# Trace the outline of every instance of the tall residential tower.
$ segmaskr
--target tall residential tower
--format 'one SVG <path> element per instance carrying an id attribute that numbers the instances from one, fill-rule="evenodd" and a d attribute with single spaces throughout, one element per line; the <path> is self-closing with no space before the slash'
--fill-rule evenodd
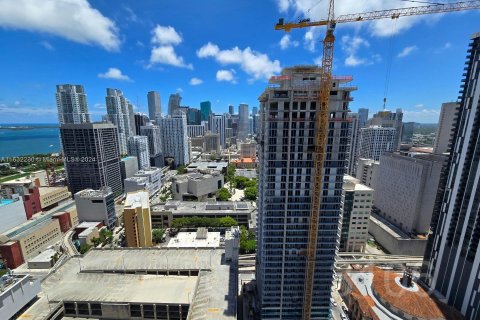
<path id="1" fill-rule="evenodd" d="M 112 123 L 85 123 L 83 124 L 63 124 L 60 128 L 61 140 L 63 148 L 65 167 L 67 173 L 69 188 L 72 194 L 74 194 L 84 189 L 92 189 L 97 190 L 103 187 L 110 187 L 115 196 L 121 194 L 123 190 L 121 177 L 120 158 L 117 135 L 117 129 Z"/>
<path id="2" fill-rule="evenodd" d="M 134 125 L 132 127 L 131 121 L 132 117 L 130 116 L 129 103 L 120 90 L 116 89 L 107 88 L 106 104 L 108 117 L 107 115 L 108 120 L 114 124 L 117 128 L 119 145 L 119 150 L 121 155 L 127 154 L 127 141 L 129 137 L 133 135 L 132 128 Z"/>
<path id="3" fill-rule="evenodd" d="M 77 85 L 65 84 L 56 86 L 56 100 L 59 123 L 62 124 L 71 124 L 90 123 L 90 115 L 88 112 L 87 98 L 84 89 L 82 85 Z"/>
<path id="4" fill-rule="evenodd" d="M 261 130 L 258 137 L 260 167 L 259 176 L 257 270 L 258 295 L 262 319 L 301 319 L 303 308 L 307 251 L 314 168 L 315 132 L 315 121 L 318 111 L 318 93 L 320 86 L 321 69 L 315 66 L 303 66 L 284 69 L 281 76 L 272 78 L 269 85 L 260 97 Z M 348 144 L 348 122 L 347 118 L 351 91 L 357 89 L 347 84 L 348 78 L 333 78 L 329 106 L 330 116 L 323 175 L 325 181 L 320 191 L 322 199 L 316 254 L 316 267 L 314 272 L 313 297 L 311 307 L 311 319 L 328 319 L 330 314 L 331 287 L 334 276 L 334 263 L 339 244 L 340 220 L 342 213 L 342 185 L 347 164 Z"/>
<path id="5" fill-rule="evenodd" d="M 149 118 L 152 120 L 156 120 L 157 118 L 161 117 L 161 103 L 160 94 L 155 91 L 151 91 L 147 93 L 148 104 Z"/>
<path id="6" fill-rule="evenodd" d="M 422 270 L 422 280 L 432 291 L 445 298 L 446 302 L 459 310 L 467 319 L 480 320 L 480 293 L 478 289 L 480 285 L 480 185 L 479 181 L 480 171 L 479 161 L 480 139 L 480 80 L 480 32 L 473 35 L 468 53 L 460 99 L 460 105 L 453 136 L 449 164 L 444 174 L 445 181 L 441 181 L 437 201 L 432 218 L 431 229 Z"/>

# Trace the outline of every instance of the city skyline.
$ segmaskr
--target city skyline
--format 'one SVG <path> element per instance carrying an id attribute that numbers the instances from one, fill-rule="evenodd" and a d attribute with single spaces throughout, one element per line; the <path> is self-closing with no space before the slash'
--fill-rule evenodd
<path id="1" fill-rule="evenodd" d="M 214 113 L 228 112 L 228 106 L 246 103 L 251 107 L 258 106 L 257 97 L 271 74 L 278 74 L 283 66 L 319 63 L 320 43 L 324 30 L 316 29 L 297 30 L 287 34 L 273 30 L 273 25 L 281 17 L 291 20 L 303 16 L 315 19 L 325 16 L 326 7 L 324 1 L 317 5 L 315 1 L 282 1 L 227 3 L 217 2 L 206 10 L 204 4 L 192 2 L 181 6 L 173 2 L 156 3 L 150 0 L 140 3 L 118 2 L 114 8 L 102 1 L 74 0 L 67 6 L 54 5 L 50 11 L 45 9 L 50 1 L 39 2 L 30 11 L 26 0 L 15 4 L 15 8 L 6 5 L 0 17 L 0 32 L 7 45 L 0 65 L 5 76 L 0 82 L 0 109 L 4 123 L 24 122 L 29 123 L 54 123 L 56 118 L 54 86 L 60 82 L 84 85 L 93 121 L 98 121 L 105 112 L 104 91 L 109 87 L 121 89 L 135 106 L 136 112 L 148 113 L 147 93 L 152 90 L 160 92 L 162 102 L 166 107 L 170 93 L 181 92 L 183 104 L 198 108 L 201 101 L 211 100 Z M 437 122 L 441 103 L 456 100 L 458 93 L 457 85 L 463 66 L 463 58 L 469 36 L 476 31 L 474 24 L 478 11 L 442 15 L 402 18 L 395 22 L 387 20 L 338 27 L 334 73 L 340 75 L 352 75 L 359 88 L 351 107 L 353 112 L 364 106 L 375 112 L 382 108 L 385 85 L 389 86 L 387 108 L 393 111 L 398 107 L 405 111 L 405 121 L 429 123 Z M 372 4 L 359 1 L 352 5 L 347 2 L 337 4 L 337 14 L 384 9 L 386 4 Z M 71 30 L 64 30 L 70 16 L 81 9 L 85 22 L 79 23 Z M 59 20 L 51 24 L 39 24 L 33 17 L 33 10 L 45 20 Z M 184 14 L 202 12 L 194 21 L 183 19 Z M 389 7 L 412 6 L 421 4 L 398 2 Z M 254 29 L 244 22 L 246 17 L 257 21 Z M 385 76 L 390 60 L 392 65 L 390 79 L 387 83 Z M 424 75 L 415 78 L 412 74 Z"/>

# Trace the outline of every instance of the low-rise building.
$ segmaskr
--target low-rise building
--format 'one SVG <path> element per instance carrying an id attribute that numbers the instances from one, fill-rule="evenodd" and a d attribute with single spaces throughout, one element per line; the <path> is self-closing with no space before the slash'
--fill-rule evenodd
<path id="1" fill-rule="evenodd" d="M 93 249 L 81 257 L 73 257 L 42 281 L 43 295 L 21 314 L 20 318 L 30 318 L 34 316 L 35 320 L 46 320 L 52 311 L 60 310 L 59 315 L 64 317 L 129 320 L 134 319 L 180 319 L 233 320 L 237 318 L 238 275 L 236 261 L 226 261 L 224 248 L 130 248 L 126 249 Z"/>
<path id="2" fill-rule="evenodd" d="M 19 242 L 21 251 L 24 261 L 27 261 L 41 253 L 50 246 L 62 240 L 62 234 L 58 220 L 50 218 L 33 225 L 26 225 L 24 230 L 13 236 L 9 239 Z"/>
<path id="3" fill-rule="evenodd" d="M 124 209 L 124 219 L 126 242 L 128 247 L 152 247 L 152 226 L 148 193 L 144 191 L 139 191 L 132 193 L 128 193 L 126 197 Z"/>
<path id="4" fill-rule="evenodd" d="M 100 221 L 109 228 L 114 228 L 117 218 L 115 208 L 114 196 L 110 187 L 105 187 L 99 190 L 86 189 L 78 192 L 75 195 L 75 202 L 77 209 L 78 217 L 81 222 L 93 222 Z"/>
<path id="5" fill-rule="evenodd" d="M 254 158 L 239 158 L 241 159 L 236 159 L 231 161 L 232 165 L 233 163 L 237 169 L 254 169 L 258 167 L 258 161 Z"/>
<path id="6" fill-rule="evenodd" d="M 372 212 L 368 229 L 370 234 L 374 237 L 378 244 L 382 246 L 384 250 L 391 254 L 398 255 L 424 256 L 427 243 L 427 238 L 422 235 L 413 235 L 405 233 L 399 228 L 387 220 L 379 216 Z"/>
<path id="7" fill-rule="evenodd" d="M 420 319 L 425 320 L 460 320 L 464 318 L 454 308 L 450 307 L 435 297 L 430 295 L 425 289 L 418 284 L 410 272 L 399 273 L 391 270 L 385 270 L 375 267 L 371 267 L 366 270 L 347 272 L 343 272 L 340 294 L 343 298 L 348 309 L 348 315 L 350 320 L 381 320 L 385 319 L 402 320 Z"/>
<path id="8" fill-rule="evenodd" d="M 173 177 L 172 186 L 172 195 L 175 200 L 188 200 L 205 201 L 209 198 L 215 196 L 216 192 L 224 186 L 224 176 L 217 172 L 213 172 L 210 174 L 203 174 L 199 172 L 193 172 Z"/>
<path id="9" fill-rule="evenodd" d="M 16 314 L 35 299 L 41 290 L 40 281 L 31 277 L 30 275 L 6 275 L 0 279 L 0 319 L 14 319 Z"/>
<path id="10" fill-rule="evenodd" d="M 150 169 L 140 170 L 131 177 L 124 180 L 125 192 L 127 193 L 145 190 L 148 192 L 150 197 L 156 194 L 161 188 L 163 184 L 165 176 L 165 169 L 163 168 L 150 167 Z"/>
<path id="11" fill-rule="evenodd" d="M 189 164 L 186 168 L 187 172 L 199 171 L 212 170 L 223 173 L 224 174 L 226 173 L 226 169 L 228 166 L 228 162 L 226 161 L 214 162 L 216 161 L 199 161 Z"/>
<path id="12" fill-rule="evenodd" d="M 168 248 L 215 248 L 220 247 L 221 237 L 219 232 L 209 232 L 207 228 L 199 228 L 194 232 L 180 232 L 174 237 L 170 239 L 167 245 Z"/>
<path id="13" fill-rule="evenodd" d="M 71 197 L 71 193 L 68 191 L 68 187 L 40 187 L 39 190 L 40 198 L 40 202 L 42 210 L 47 210 L 60 202 L 68 199 Z"/>
<path id="14" fill-rule="evenodd" d="M 249 202 L 223 201 L 196 202 L 186 201 L 170 200 L 163 204 L 152 206 L 152 228 L 160 228 L 171 227 L 173 219 L 187 217 L 198 217 L 215 218 L 230 217 L 236 220 L 240 226 L 242 225 L 248 228 L 249 223 L 252 219 L 257 209 Z"/>
<path id="15" fill-rule="evenodd" d="M 364 252 L 368 237 L 368 232 L 369 220 L 371 212 L 374 195 L 374 190 L 360 183 L 359 180 L 347 175 L 344 177 L 343 192 L 343 207 L 342 226 L 340 240 L 340 251 L 347 252 Z"/>
<path id="16" fill-rule="evenodd" d="M 41 184 L 39 178 L 32 179 L 29 177 L 24 177 L 13 180 L 6 181 L 0 184 L 0 197 L 7 199 L 12 199 L 16 200 L 20 197 L 23 201 L 23 205 L 25 209 L 25 213 L 28 220 L 36 213 L 41 211 L 40 197 L 39 188 Z"/>
<path id="17" fill-rule="evenodd" d="M 38 255 L 28 261 L 28 268 L 31 269 L 48 269 L 52 267 L 55 263 L 54 257 L 57 253 L 56 250 L 52 249 L 47 249 Z"/>
<path id="18" fill-rule="evenodd" d="M 95 238 L 99 238 L 99 231 L 102 227 L 103 226 L 102 222 L 82 222 L 82 223 L 78 225 L 75 229 L 75 233 L 78 238 L 80 245 L 92 245 L 92 239 Z"/>

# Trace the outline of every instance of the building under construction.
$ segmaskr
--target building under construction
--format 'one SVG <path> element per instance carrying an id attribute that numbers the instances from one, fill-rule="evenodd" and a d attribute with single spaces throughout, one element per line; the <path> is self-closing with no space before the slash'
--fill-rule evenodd
<path id="1" fill-rule="evenodd" d="M 331 287 L 334 276 L 334 263 L 339 244 L 339 232 L 342 207 L 342 186 L 348 158 L 349 102 L 353 100 L 349 94 L 357 88 L 350 85 L 351 77 L 332 77 L 329 101 L 327 137 L 324 156 L 322 174 L 323 178 L 319 188 L 314 187 L 314 161 L 318 143 L 315 121 L 319 111 L 319 94 L 321 70 L 318 66 L 299 66 L 284 69 L 281 75 L 271 79 L 268 87 L 259 98 L 261 107 L 261 130 L 259 134 L 259 155 L 260 163 L 258 212 L 258 243 L 257 276 L 259 303 L 262 319 L 302 319 L 305 299 L 310 299 L 305 285 L 307 274 L 314 278 L 310 309 L 310 319 L 329 319 L 330 307 Z M 320 206 L 318 224 L 318 236 L 313 244 L 316 253 L 313 270 L 307 267 L 307 253 L 312 210 L 312 196 L 315 192 L 320 198 Z"/>

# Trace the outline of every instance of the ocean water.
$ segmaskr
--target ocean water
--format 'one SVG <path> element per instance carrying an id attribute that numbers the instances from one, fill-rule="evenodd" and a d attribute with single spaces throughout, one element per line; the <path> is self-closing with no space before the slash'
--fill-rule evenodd
<path id="1" fill-rule="evenodd" d="M 56 153 L 60 151 L 60 136 L 59 129 L 57 124 L 26 124 L 19 123 L 15 124 L 0 124 L 0 158 L 5 157 L 19 156 L 37 153 Z"/>

